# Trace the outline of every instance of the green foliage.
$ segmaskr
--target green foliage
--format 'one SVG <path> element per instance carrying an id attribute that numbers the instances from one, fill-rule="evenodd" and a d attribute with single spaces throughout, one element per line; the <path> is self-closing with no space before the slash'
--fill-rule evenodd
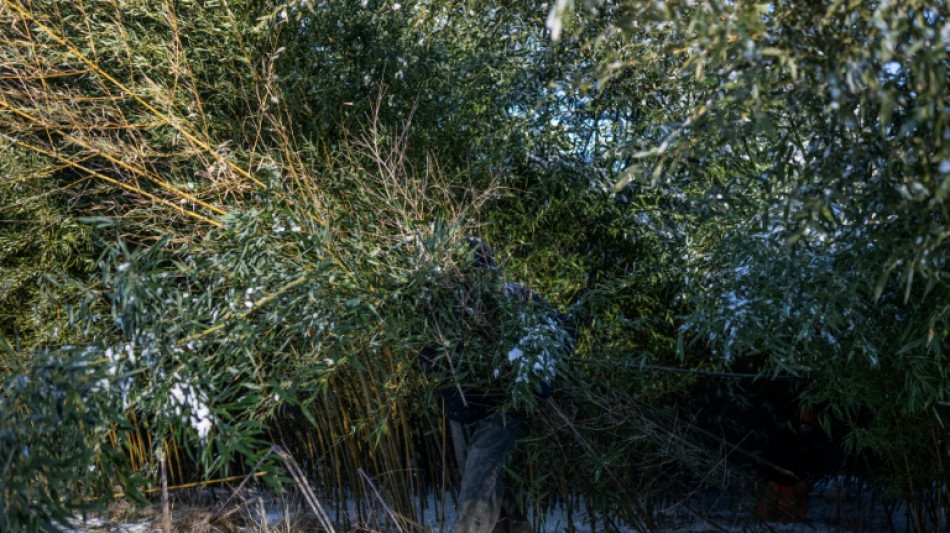
<path id="1" fill-rule="evenodd" d="M 377 1 L 64 4 L 60 2 L 5 2 L 0 40 L 0 126 L 9 149 L 0 154 L 0 258 L 2 262 L 0 333 L 6 341 L 0 415 L 12 423 L 82 417 L 111 402 L 86 425 L 32 433 L 22 424 L 4 434 L 5 469 L 41 502 L 35 513 L 4 492 L 4 520 L 37 529 L 82 507 L 83 495 L 108 493 L 96 476 L 103 472 L 153 475 L 153 456 L 172 442 L 182 445 L 200 477 L 256 463 L 274 439 L 297 442 L 321 484 L 340 498 L 361 485 L 359 467 L 381 477 L 402 513 L 415 512 L 406 487 L 427 488 L 405 463 L 432 465 L 442 441 L 433 437 L 435 383 L 415 363 L 421 348 L 437 344 L 446 359 L 467 345 L 454 377 L 508 390 L 514 406 L 534 409 L 540 438 L 527 441 L 521 478 L 533 493 L 563 500 L 579 495 L 600 514 L 626 507 L 628 523 L 649 525 L 649 511 L 628 505 L 639 496 L 701 484 L 718 463 L 717 446 L 681 420 L 693 420 L 689 399 L 716 392 L 741 405 L 741 387 L 709 385 L 703 376 L 646 371 L 657 367 L 803 376 L 799 399 L 846 426 L 848 450 L 874 460 L 882 480 L 913 498 L 923 485 L 945 483 L 947 379 L 947 192 L 950 188 L 947 118 L 947 7 L 935 1 L 831 3 L 696 1 L 554 2 L 549 11 L 529 2 Z M 570 308 L 582 325 L 578 351 L 560 370 L 559 412 L 538 403 L 507 355 L 523 339 L 527 350 L 548 309 L 522 310 L 498 291 L 504 278 L 524 282 L 561 310 Z M 478 233 L 497 249 L 500 271 L 472 271 L 462 240 Z M 44 486 L 45 466 L 69 459 L 77 466 Z M 53 389 L 80 401 L 52 402 Z"/>
<path id="2" fill-rule="evenodd" d="M 439 165 L 470 166 L 483 173 L 509 158 L 520 158 L 525 145 L 534 142 L 524 129 L 545 80 L 531 66 L 544 59 L 543 42 L 537 22 L 544 12 L 516 4 L 488 4 L 477 8 L 453 1 L 355 2 L 332 0 L 317 7 L 315 3 L 295 1 L 278 7 L 269 21 L 285 50 L 276 68 L 303 133 L 335 148 L 365 125 L 367 115 L 377 115 L 384 126 L 394 128 L 413 122 L 409 154 L 414 163 L 423 166 L 427 157 L 434 155 Z M 482 188 L 488 182 L 476 181 Z"/>
<path id="3" fill-rule="evenodd" d="M 597 59 L 578 71 L 579 88 L 588 88 L 591 101 L 620 93 L 634 102 L 623 113 L 640 102 L 652 110 L 638 113 L 629 138 L 617 137 L 618 193 L 645 186 L 662 189 L 668 197 L 699 199 L 668 210 L 677 214 L 688 242 L 679 271 L 686 275 L 684 296 L 689 298 L 682 331 L 684 360 L 751 370 L 767 375 L 794 373 L 810 378 L 801 401 L 825 406 L 828 416 L 848 424 L 851 449 L 879 457 L 887 483 L 911 485 L 929 478 L 944 481 L 945 450 L 927 444 L 913 453 L 892 444 L 885 435 L 908 431 L 893 413 L 916 419 L 917 442 L 931 442 L 934 435 L 947 435 L 944 420 L 946 313 L 946 239 L 948 160 L 946 139 L 948 42 L 946 6 L 940 2 L 837 2 L 825 5 L 790 2 L 629 2 L 577 2 L 574 9 L 562 13 L 563 2 L 551 9 L 550 28 L 564 28 L 557 46 L 587 50 Z M 926 476 L 899 466 L 909 461 L 931 465 Z"/>
<path id="4" fill-rule="evenodd" d="M 120 450 L 107 445 L 108 438 L 128 430 L 128 424 L 122 411 L 115 401 L 115 389 L 125 377 L 109 371 L 95 360 L 94 350 L 67 348 L 60 351 L 38 354 L 19 372 L 7 374 L 0 386 L 0 472 L 4 481 L 0 489 L 0 526 L 6 531 L 52 531 L 80 512 L 91 510 L 109 498 L 115 487 L 123 488 L 133 495 L 137 492 L 127 469 L 120 467 Z"/>
<path id="5" fill-rule="evenodd" d="M 32 178 L 28 180 L 17 180 L 0 188 L 0 263 L 3 275 L 0 285 L 0 300 L 9 303 L 0 310 L 0 336 L 25 352 L 37 347 L 57 342 L 71 342 L 63 327 L 61 311 L 65 302 L 78 302 L 79 294 L 69 281 L 87 278 L 94 268 L 92 239 L 88 231 L 72 217 L 67 216 L 61 205 L 50 197 L 50 190 L 57 192 L 54 179 Z M 8 157 L 0 160 L 4 173 L 11 176 L 30 177 L 30 158 Z M 0 354 L 0 361 L 7 363 L 9 354 Z"/>

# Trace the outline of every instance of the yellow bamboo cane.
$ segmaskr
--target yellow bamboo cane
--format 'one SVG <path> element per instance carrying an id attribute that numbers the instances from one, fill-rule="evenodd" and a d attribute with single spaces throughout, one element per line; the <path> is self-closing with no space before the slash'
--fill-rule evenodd
<path id="1" fill-rule="evenodd" d="M 171 185 L 157 176 L 129 164 L 91 145 L 82 139 L 58 129 L 50 129 L 55 133 L 63 136 L 68 140 L 103 157 L 118 166 L 143 177 L 151 181 L 160 187 L 218 214 L 223 215 L 228 214 L 225 210 L 207 203 Z M 0 106 L 42 127 L 47 127 L 42 120 L 12 106 L 4 99 L 0 101 Z"/>
<path id="2" fill-rule="evenodd" d="M 231 161 L 220 157 L 210 144 L 198 138 L 190 132 L 182 125 L 154 107 L 125 85 L 100 68 L 95 62 L 88 58 L 65 38 L 61 36 L 40 21 L 25 9 L 10 0 L 3 0 L 4 4 L 12 9 L 25 19 L 32 23 L 55 42 L 64 47 L 87 66 L 90 70 L 108 81 L 137 102 L 150 112 L 173 128 L 190 141 L 230 167 L 235 172 L 261 187 L 266 185 L 254 177 L 247 171 Z"/>
<path id="3" fill-rule="evenodd" d="M 171 201 L 161 198 L 145 191 L 138 187 L 115 179 L 95 171 L 78 163 L 42 148 L 19 139 L 11 138 L 7 135 L 2 135 L 17 145 L 66 164 L 99 179 L 148 198 L 156 202 L 180 211 L 185 214 L 201 221 L 217 227 L 221 227 L 222 223 L 204 216 L 191 210 L 185 209 Z"/>

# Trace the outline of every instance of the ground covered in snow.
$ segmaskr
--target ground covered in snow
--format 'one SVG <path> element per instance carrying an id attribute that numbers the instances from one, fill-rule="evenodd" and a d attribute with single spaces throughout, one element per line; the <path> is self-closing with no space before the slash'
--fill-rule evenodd
<path id="1" fill-rule="evenodd" d="M 808 523 L 763 522 L 754 517 L 754 496 L 739 491 L 729 494 L 707 492 L 674 502 L 659 512 L 658 531 L 662 533 L 736 533 L 759 532 L 804 533 L 865 533 L 910 530 L 908 518 L 900 506 L 892 506 L 889 513 L 886 503 L 838 483 L 827 482 L 818 485 L 813 492 Z M 177 531 L 245 531 L 251 533 L 289 533 L 299 531 L 321 531 L 317 522 L 301 500 L 290 497 L 277 497 L 252 491 L 242 497 L 234 499 L 222 518 L 211 523 L 217 528 L 211 529 L 205 520 L 224 499 L 219 488 L 218 502 L 209 501 L 206 493 L 193 502 L 180 501 L 173 507 L 173 523 Z M 136 509 L 120 505 L 106 516 L 77 520 L 69 533 L 149 533 L 161 531 L 161 511 L 158 505 Z M 593 524 L 582 511 L 573 513 L 574 529 L 568 527 L 567 513 L 562 509 L 554 509 L 547 513 L 537 532 L 612 533 L 638 533 L 618 520 L 598 520 Z M 350 502 L 347 521 L 338 510 L 328 512 L 337 525 L 337 532 L 372 531 L 396 531 L 383 505 L 363 505 L 362 521 L 356 519 L 355 504 Z M 413 531 L 440 533 L 449 529 L 453 519 L 452 503 L 448 502 L 443 506 L 433 497 L 426 507 L 422 521 Z"/>

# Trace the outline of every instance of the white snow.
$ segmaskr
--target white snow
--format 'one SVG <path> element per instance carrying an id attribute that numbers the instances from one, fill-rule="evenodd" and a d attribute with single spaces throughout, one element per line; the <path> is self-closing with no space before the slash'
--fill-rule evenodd
<path id="1" fill-rule="evenodd" d="M 786 533 L 845 533 L 857 531 L 883 531 L 890 530 L 903 531 L 903 512 L 898 511 L 893 514 L 894 524 L 889 524 L 881 504 L 873 502 L 871 496 L 849 485 L 848 479 L 831 479 L 818 484 L 813 490 L 808 523 L 761 522 L 752 516 L 754 501 L 751 494 L 737 493 L 700 492 L 690 497 L 670 502 L 657 521 L 660 533 L 704 533 L 708 532 L 745 533 L 751 531 L 768 531 Z M 574 509 L 569 520 L 567 509 L 558 505 L 545 510 L 540 524 L 535 523 L 538 533 L 567 532 L 569 523 L 573 522 L 575 533 L 591 533 L 595 531 L 611 531 L 615 533 L 640 533 L 616 517 L 611 517 L 609 527 L 598 513 L 594 524 L 583 506 Z M 256 492 L 241 495 L 248 507 L 243 511 L 248 518 L 262 525 L 267 524 L 270 531 L 284 531 L 282 524 L 294 524 L 294 518 L 310 511 L 298 503 L 289 503 L 278 496 Z M 348 497 L 341 509 L 318 493 L 318 500 L 341 532 L 345 523 L 359 523 L 373 531 L 396 531 L 379 502 L 365 499 L 359 507 L 355 498 Z M 450 494 L 431 493 L 415 507 L 423 506 L 422 515 L 415 518 L 422 527 L 413 530 L 431 533 L 449 532 L 457 514 Z M 156 530 L 150 520 L 130 521 L 119 524 L 110 523 L 101 518 L 89 518 L 83 522 L 77 518 L 68 533 L 108 531 L 126 533 L 142 533 Z M 529 509 L 529 516 L 537 516 L 533 509 Z M 173 508 L 173 518 L 180 510 Z"/>
<path id="2" fill-rule="evenodd" d="M 546 20 L 545 24 L 550 32 L 551 38 L 554 41 L 559 41 L 560 39 L 563 28 L 563 21 L 568 5 L 568 0 L 557 0 L 555 4 L 551 9 Z"/>
<path id="3" fill-rule="evenodd" d="M 186 416 L 189 423 L 202 440 L 206 439 L 214 425 L 215 420 L 206 402 L 206 393 L 179 377 L 169 393 L 173 411 L 177 416 Z"/>

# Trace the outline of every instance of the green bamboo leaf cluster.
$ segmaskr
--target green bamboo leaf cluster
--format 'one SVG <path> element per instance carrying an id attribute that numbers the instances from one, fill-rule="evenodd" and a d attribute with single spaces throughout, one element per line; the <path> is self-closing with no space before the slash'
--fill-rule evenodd
<path id="1" fill-rule="evenodd" d="M 296 457 L 339 513 L 354 496 L 363 519 L 373 514 L 360 470 L 375 480 L 400 515 L 419 518 L 424 493 L 448 483 L 437 393 L 446 383 L 470 381 L 506 392 L 510 408 L 531 409 L 534 427 L 511 472 L 541 510 L 555 502 L 643 527 L 663 518 L 656 498 L 729 481 L 736 441 L 760 437 L 734 421 L 780 405 L 756 405 L 758 385 L 735 380 L 753 374 L 795 403 L 818 406 L 825 427 L 834 427 L 851 457 L 876 466 L 873 479 L 923 508 L 945 509 L 947 388 L 947 194 L 950 178 L 947 132 L 948 12 L 940 1 L 850 1 L 818 6 L 791 2 L 670 1 L 465 3 L 449 0 L 288 2 L 64 2 L 4 0 L 0 6 L 0 297 L 0 445 L 4 470 L 0 529 L 43 529 L 109 497 L 117 478 L 129 494 L 156 484 L 157 453 L 167 454 L 175 481 L 206 479 L 260 465 L 277 491 L 285 485 L 269 446 L 278 442 Z M 504 281 L 524 282 L 580 324 L 577 351 L 557 368 L 557 406 L 537 403 L 531 382 L 516 379 L 554 347 L 532 341 L 545 309 L 520 309 L 497 290 Z M 463 239 L 473 234 L 493 243 L 500 267 L 491 273 L 472 268 Z M 420 350 L 436 346 L 449 374 L 428 375 L 416 361 Z M 927 530 L 927 513 L 915 510 L 918 530 Z M 518 363 L 508 355 L 518 344 L 527 357 Z"/>

